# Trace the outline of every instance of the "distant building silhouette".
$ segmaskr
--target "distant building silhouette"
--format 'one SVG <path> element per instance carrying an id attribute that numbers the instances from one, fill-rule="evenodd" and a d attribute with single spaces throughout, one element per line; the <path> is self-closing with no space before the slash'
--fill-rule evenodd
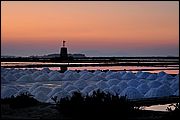
<path id="1" fill-rule="evenodd" d="M 61 59 L 66 60 L 68 57 L 67 48 L 65 46 L 65 42 L 67 41 L 63 41 L 63 47 L 61 47 L 60 55 Z"/>

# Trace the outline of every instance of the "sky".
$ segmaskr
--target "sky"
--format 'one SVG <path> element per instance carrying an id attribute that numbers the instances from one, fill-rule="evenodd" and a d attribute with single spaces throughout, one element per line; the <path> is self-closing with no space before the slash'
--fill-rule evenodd
<path id="1" fill-rule="evenodd" d="M 69 53 L 81 53 L 87 56 L 179 56 L 179 1 L 148 1 L 150 2 L 144 1 L 143 2 L 137 1 L 135 2 L 129 1 L 75 1 L 77 2 L 69 1 L 5 1 L 1 2 L 1 55 L 29 56 L 32 55 L 41 55 L 55 53 L 60 53 L 60 49 L 62 45 L 62 41 L 65 40 Z"/>

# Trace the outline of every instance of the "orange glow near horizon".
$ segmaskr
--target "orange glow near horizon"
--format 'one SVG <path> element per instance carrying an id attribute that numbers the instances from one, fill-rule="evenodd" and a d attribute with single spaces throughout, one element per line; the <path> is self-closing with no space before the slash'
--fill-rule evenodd
<path id="1" fill-rule="evenodd" d="M 67 40 L 70 48 L 71 52 L 76 52 L 92 50 L 104 51 L 106 46 L 108 51 L 127 49 L 137 49 L 143 49 L 147 47 L 154 46 L 158 48 L 171 46 L 168 49 L 176 47 L 177 51 L 168 54 L 178 55 L 179 45 L 179 2 L 109 2 L 71 2 L 73 1 L 65 2 L 56 1 L 40 2 L 31 1 L 25 2 L 15 1 L 5 2 L 5 1 L 1 3 L 1 33 L 2 47 L 4 47 L 1 52 L 4 54 L 19 54 L 17 53 L 11 53 L 11 50 L 6 51 L 9 44 L 17 44 L 14 46 L 20 46 L 24 43 L 30 42 L 32 43 L 32 49 L 36 49 L 33 44 L 40 45 L 43 43 L 46 47 L 47 51 L 52 48 L 54 53 L 58 48 L 54 49 L 51 47 L 58 47 L 57 44 L 61 44 L 61 40 Z M 26 52 L 25 54 L 34 54 Z M 149 53 L 141 53 L 145 55 Z"/>

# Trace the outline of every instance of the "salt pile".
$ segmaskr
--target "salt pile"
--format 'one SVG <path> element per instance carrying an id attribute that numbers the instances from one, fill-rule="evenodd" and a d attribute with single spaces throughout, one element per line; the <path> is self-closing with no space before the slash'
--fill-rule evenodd
<path id="1" fill-rule="evenodd" d="M 120 95 L 121 96 L 127 96 L 128 99 L 136 99 L 143 98 L 143 96 L 136 88 L 132 87 L 128 87 L 124 89 Z"/>
<path id="2" fill-rule="evenodd" d="M 161 85 L 161 86 L 157 88 L 156 95 L 156 97 L 160 97 L 169 96 L 173 95 L 173 91 L 168 85 L 165 84 Z"/>
<path id="3" fill-rule="evenodd" d="M 137 78 L 136 77 L 132 72 L 129 72 L 125 73 L 122 77 L 123 80 L 129 80 Z"/>
<path id="4" fill-rule="evenodd" d="M 17 89 L 9 87 L 5 87 L 1 92 L 1 98 L 8 98 L 12 96 L 13 95 L 14 95 L 19 91 Z"/>
<path id="5" fill-rule="evenodd" d="M 57 101 L 58 101 L 62 98 L 64 98 L 70 96 L 70 95 L 67 91 L 63 90 L 61 91 L 56 93 L 51 97 L 53 98 L 57 97 Z M 50 97 L 46 102 L 54 103 L 54 102 Z"/>
<path id="6" fill-rule="evenodd" d="M 152 88 L 143 96 L 146 98 L 160 97 L 169 96 L 173 95 L 173 91 L 169 86 L 165 84 L 166 85 L 162 85 L 157 88 Z"/>
<path id="7" fill-rule="evenodd" d="M 141 92 L 143 95 L 147 93 L 150 88 L 149 87 L 146 83 L 144 83 L 140 84 L 137 88 L 137 90 Z"/>
<path id="8" fill-rule="evenodd" d="M 46 102 L 46 101 L 48 98 L 46 94 L 42 91 L 38 91 L 35 95 L 35 99 L 36 99 L 41 102 Z"/>
<path id="9" fill-rule="evenodd" d="M 115 92 L 115 93 L 119 95 L 122 91 L 122 90 L 118 85 L 114 85 L 109 88 L 109 89 Z"/>
<path id="10" fill-rule="evenodd" d="M 150 88 L 150 89 L 144 96 L 144 98 L 149 98 L 158 97 L 156 95 L 157 89 L 158 88 Z"/>
<path id="11" fill-rule="evenodd" d="M 36 88 L 30 93 L 33 95 L 35 95 L 37 92 L 42 91 L 46 96 L 51 90 L 52 89 L 44 86 L 40 86 Z"/>
<path id="12" fill-rule="evenodd" d="M 33 80 L 31 76 L 32 75 L 26 74 L 28 75 L 24 75 L 17 80 L 19 82 L 32 82 Z"/>
<path id="13" fill-rule="evenodd" d="M 16 81 L 17 79 L 14 75 L 10 74 L 8 74 L 3 78 L 7 81 Z"/>
<path id="14" fill-rule="evenodd" d="M 61 98 L 63 97 L 70 96 L 76 91 L 80 91 L 84 95 L 92 95 L 93 91 L 99 90 L 103 92 L 121 95 L 127 95 L 128 98 L 133 99 L 141 98 L 145 97 L 147 98 L 168 96 L 175 95 L 179 96 L 179 74 L 174 77 L 173 76 L 162 71 L 157 74 L 145 72 L 140 71 L 135 74 L 131 72 L 121 71 L 123 72 L 114 72 L 112 71 L 102 72 L 98 70 L 93 73 L 86 70 L 78 72 L 70 70 L 63 72 L 65 73 L 60 73 L 57 71 L 52 71 L 47 68 L 42 69 L 41 71 L 34 69 L 9 69 L 1 68 L 1 80 L 2 86 L 1 97 L 9 97 L 12 95 L 17 95 L 28 92 L 34 95 L 39 101 L 54 102 L 51 98 L 57 95 Z M 14 85 L 13 81 L 17 81 Z M 35 82 L 37 83 L 30 83 Z"/>
<path id="15" fill-rule="evenodd" d="M 125 81 L 120 81 L 122 82 L 118 83 L 119 89 L 118 87 L 120 93 L 121 92 L 126 88 L 129 86 L 128 85 Z"/>
<path id="16" fill-rule="evenodd" d="M 72 90 L 78 90 L 78 88 L 73 85 L 68 85 L 63 89 L 68 92 Z"/>
<path id="17" fill-rule="evenodd" d="M 89 85 L 84 88 L 81 92 L 82 94 L 86 95 L 90 93 L 90 92 L 96 88 L 97 88 L 97 86 L 93 84 L 94 85 Z"/>
<path id="18" fill-rule="evenodd" d="M 108 88 L 104 88 L 106 89 L 103 89 L 103 92 L 107 94 L 116 95 L 116 93 L 112 90 Z"/>
<path id="19" fill-rule="evenodd" d="M 160 86 L 161 84 L 162 86 L 162 83 L 158 81 L 154 80 L 156 81 L 150 81 L 148 84 L 149 87 L 152 88 L 156 88 Z"/>
<path id="20" fill-rule="evenodd" d="M 107 78 L 108 80 L 111 79 L 117 79 L 121 80 L 122 78 L 121 79 L 122 75 L 120 72 L 114 72 L 106 76 L 106 80 Z"/>
<path id="21" fill-rule="evenodd" d="M 168 74 L 166 74 L 160 78 L 163 80 L 170 80 L 174 79 L 174 77 Z"/>
<path id="22" fill-rule="evenodd" d="M 179 91 L 179 81 L 177 80 L 173 82 L 171 86 L 170 86 L 173 91 L 176 92 L 178 89 Z"/>
<path id="23" fill-rule="evenodd" d="M 35 72 L 31 74 L 32 78 L 34 79 L 43 73 L 40 71 L 35 71 Z"/>
<path id="24" fill-rule="evenodd" d="M 138 80 L 133 79 L 131 80 L 130 80 L 127 82 L 128 86 L 131 86 L 136 88 L 140 83 L 139 84 Z"/>
<path id="25" fill-rule="evenodd" d="M 155 80 L 157 78 L 157 74 L 151 74 L 145 79 L 150 80 Z"/>
<path id="26" fill-rule="evenodd" d="M 53 76 L 54 74 L 58 74 L 60 73 L 56 71 L 52 71 L 48 73 L 49 76 Z"/>
<path id="27" fill-rule="evenodd" d="M 101 80 L 105 81 L 107 80 L 103 77 L 99 75 L 96 75 L 92 77 L 88 80 L 96 81 L 100 81 Z"/>
<path id="28" fill-rule="evenodd" d="M 147 72 L 144 72 L 140 73 L 137 77 L 140 79 L 146 79 L 149 75 L 149 73 Z"/>
<path id="29" fill-rule="evenodd" d="M 53 88 L 51 92 L 49 92 L 47 96 L 50 98 L 56 93 L 61 91 L 64 90 L 60 87 L 57 87 Z"/>
<path id="30" fill-rule="evenodd" d="M 12 75 L 18 79 L 22 76 L 20 73 L 15 73 Z"/>
<path id="31" fill-rule="evenodd" d="M 102 89 L 109 88 L 109 83 L 108 85 L 105 81 L 101 80 L 102 81 L 98 81 L 97 84 L 96 82 L 97 88 Z"/>
<path id="32" fill-rule="evenodd" d="M 69 72 L 68 74 L 67 72 L 63 78 L 63 80 L 69 80 L 74 81 L 79 79 L 80 75 L 78 73 L 74 72 Z"/>
<path id="33" fill-rule="evenodd" d="M 106 73 L 105 72 L 101 72 L 97 75 L 104 77 L 106 77 Z"/>
<path id="34" fill-rule="evenodd" d="M 79 80 L 74 83 L 74 84 L 77 88 L 81 90 L 85 88 L 88 84 L 83 80 Z"/>
<path id="35" fill-rule="evenodd" d="M 94 76 L 94 74 L 89 72 L 82 74 L 79 79 L 82 80 L 88 80 Z"/>
<path id="36" fill-rule="evenodd" d="M 42 85 L 42 83 L 37 82 L 35 83 L 29 88 L 29 89 L 30 94 L 36 87 L 37 89 L 37 87 Z"/>
<path id="37" fill-rule="evenodd" d="M 17 96 L 23 94 L 30 94 L 30 91 L 29 93 L 28 88 L 23 88 L 17 92 L 14 96 Z"/>
<path id="38" fill-rule="evenodd" d="M 35 81 L 39 81 L 40 82 L 49 80 L 49 77 L 47 73 L 43 73 L 43 74 L 38 76 L 38 77 L 35 78 Z"/>
<path id="39" fill-rule="evenodd" d="M 116 85 L 120 82 L 120 80 L 113 78 L 115 79 L 110 79 L 106 82 L 109 86 Z"/>
<path id="40" fill-rule="evenodd" d="M 160 72 L 156 75 L 159 77 L 161 77 L 167 74 L 163 71 Z"/>
<path id="41" fill-rule="evenodd" d="M 74 85 L 69 81 L 65 81 L 62 85 L 62 89 L 63 89 L 69 85 Z"/>
<path id="42" fill-rule="evenodd" d="M 43 73 L 48 73 L 52 71 L 48 68 L 46 67 L 41 70 Z"/>
<path id="43" fill-rule="evenodd" d="M 52 74 L 54 75 L 50 76 L 49 80 L 54 81 L 58 81 L 62 80 L 63 77 L 59 74 Z"/>

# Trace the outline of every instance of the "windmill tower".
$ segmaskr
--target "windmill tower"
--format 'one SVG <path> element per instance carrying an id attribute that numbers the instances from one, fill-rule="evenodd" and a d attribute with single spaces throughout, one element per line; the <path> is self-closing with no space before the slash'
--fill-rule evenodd
<path id="1" fill-rule="evenodd" d="M 61 59 L 66 60 L 68 56 L 67 52 L 67 48 L 65 46 L 65 42 L 67 42 L 63 40 L 63 46 L 61 48 L 60 55 Z"/>

